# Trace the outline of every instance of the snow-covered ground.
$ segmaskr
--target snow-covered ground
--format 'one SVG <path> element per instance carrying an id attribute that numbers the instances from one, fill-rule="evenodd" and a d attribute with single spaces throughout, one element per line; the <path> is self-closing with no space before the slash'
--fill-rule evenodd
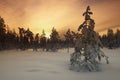
<path id="1" fill-rule="evenodd" d="M 9 50 L 11 51 L 1 51 L 0 54 L 0 80 L 120 80 L 120 49 L 109 50 L 105 48 L 103 50 L 106 55 L 109 56 L 110 64 L 106 64 L 104 58 L 101 63 L 102 71 L 98 72 L 77 72 L 69 70 L 70 63 L 69 61 L 70 55 L 73 51 L 73 49 L 70 49 L 70 53 L 67 54 L 67 49 L 60 50 L 57 52 L 45 52 L 41 51 L 35 52 L 31 50 L 23 51 Z"/>

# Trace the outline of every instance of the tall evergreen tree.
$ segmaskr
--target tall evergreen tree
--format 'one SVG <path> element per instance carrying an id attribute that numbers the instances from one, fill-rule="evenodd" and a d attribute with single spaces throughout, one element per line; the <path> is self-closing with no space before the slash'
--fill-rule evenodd
<path id="1" fill-rule="evenodd" d="M 25 36 L 26 40 L 26 44 L 27 48 L 28 48 L 32 47 L 34 38 L 33 36 L 33 32 L 31 31 L 30 31 L 29 27 L 25 32 L 24 38 Z"/>
<path id="2" fill-rule="evenodd" d="M 104 34 L 101 36 L 101 40 L 104 47 L 107 47 L 108 42 L 107 41 L 107 36 L 108 35 Z"/>
<path id="3" fill-rule="evenodd" d="M 0 50 L 5 49 L 6 46 L 5 45 L 6 32 L 6 27 L 4 19 L 1 17 L 0 18 Z"/>
<path id="4" fill-rule="evenodd" d="M 39 47 L 39 33 L 38 33 L 35 35 L 33 47 L 33 51 L 37 51 L 37 50 Z"/>
<path id="5" fill-rule="evenodd" d="M 14 29 L 12 30 L 14 31 L 9 30 L 9 27 L 6 32 L 6 48 L 9 49 L 17 49 L 18 48 L 17 44 L 18 46 L 18 38 L 16 33 Z"/>
<path id="6" fill-rule="evenodd" d="M 114 34 L 112 29 L 108 29 L 107 36 L 107 41 L 108 45 L 107 43 L 108 48 L 112 49 L 114 44 L 115 40 Z"/>
<path id="7" fill-rule="evenodd" d="M 118 28 L 115 34 L 115 38 L 116 40 L 115 39 L 116 43 L 116 47 L 120 47 L 120 30 Z"/>
<path id="8" fill-rule="evenodd" d="M 69 48 L 72 44 L 73 46 L 73 36 L 69 28 L 68 30 L 64 36 L 65 36 L 65 42 L 68 48 L 68 52 L 69 52 Z"/>
<path id="9" fill-rule="evenodd" d="M 46 40 L 47 40 L 45 36 L 46 35 L 44 30 L 43 30 L 40 40 L 40 45 L 42 49 L 43 47 L 43 52 L 45 50 L 46 46 Z"/>
<path id="10" fill-rule="evenodd" d="M 56 51 L 58 46 L 59 38 L 60 38 L 58 33 L 54 27 L 53 26 L 52 32 L 50 36 L 51 48 L 53 51 Z"/>

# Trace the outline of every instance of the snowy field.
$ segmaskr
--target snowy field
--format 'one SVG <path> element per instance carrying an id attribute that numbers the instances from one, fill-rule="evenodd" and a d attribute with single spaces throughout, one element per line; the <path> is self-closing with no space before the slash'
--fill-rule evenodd
<path id="1" fill-rule="evenodd" d="M 11 51 L 1 51 L 0 54 L 0 80 L 120 80 L 120 49 L 109 50 L 105 48 L 104 50 L 103 48 L 104 53 L 108 56 L 109 56 L 110 64 L 106 64 L 104 58 L 101 63 L 102 71 L 98 72 L 77 72 L 69 70 L 70 63 L 69 61 L 70 55 L 73 51 L 73 49 L 70 49 L 70 53 L 67 54 L 67 49 L 60 50 L 57 52 L 45 52 L 41 51 L 35 52 L 31 50 L 23 51 L 9 50 Z"/>

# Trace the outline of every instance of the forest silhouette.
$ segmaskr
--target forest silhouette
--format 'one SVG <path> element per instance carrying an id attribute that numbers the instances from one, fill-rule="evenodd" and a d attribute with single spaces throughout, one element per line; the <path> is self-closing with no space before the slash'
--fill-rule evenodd
<path id="1" fill-rule="evenodd" d="M 44 30 L 43 31 L 41 35 L 38 34 L 40 33 L 33 34 L 33 32 L 28 28 L 29 29 L 25 29 L 22 27 L 18 27 L 19 33 L 17 34 L 15 30 L 10 30 L 6 24 L 5 23 L 4 19 L 1 16 L 0 19 L 0 51 L 3 50 L 14 49 L 18 49 L 22 50 L 31 49 L 32 47 L 33 51 L 37 51 L 37 49 L 42 48 L 44 52 L 45 50 L 48 51 L 56 51 L 61 48 L 68 48 L 68 52 L 70 47 L 74 47 L 75 46 L 75 42 L 78 37 L 80 34 L 76 32 L 72 31 L 69 29 L 64 33 L 63 33 L 62 37 L 63 35 L 65 39 L 62 39 L 60 36 L 58 31 L 53 27 L 53 29 L 51 31 L 50 38 L 48 38 L 45 36 L 46 34 Z M 101 35 L 99 35 L 100 38 L 105 48 L 106 47 L 112 49 L 112 48 L 116 48 L 120 47 L 120 31 L 118 28 L 114 33 L 112 29 L 108 29 L 107 32 L 107 34 Z"/>

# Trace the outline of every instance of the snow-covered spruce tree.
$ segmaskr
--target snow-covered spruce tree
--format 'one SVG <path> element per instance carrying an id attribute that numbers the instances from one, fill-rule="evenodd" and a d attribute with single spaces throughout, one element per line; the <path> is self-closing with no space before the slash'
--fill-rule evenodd
<path id="1" fill-rule="evenodd" d="M 75 52 L 71 54 L 71 56 L 70 60 L 71 64 L 70 69 L 80 71 L 90 71 L 90 72 L 94 71 L 98 71 L 100 70 L 99 63 L 101 59 L 101 57 L 105 57 L 107 64 L 109 63 L 108 58 L 104 53 L 102 53 L 104 52 L 99 49 L 103 47 L 103 46 L 99 38 L 98 32 L 97 34 L 94 30 L 95 24 L 95 23 L 93 19 L 91 19 L 90 15 L 94 14 L 90 11 L 90 6 L 88 6 L 86 10 L 83 14 L 84 17 L 85 15 L 85 21 L 79 26 L 78 31 L 81 31 L 81 35 L 80 33 L 79 36 L 76 41 L 75 48 Z"/>

